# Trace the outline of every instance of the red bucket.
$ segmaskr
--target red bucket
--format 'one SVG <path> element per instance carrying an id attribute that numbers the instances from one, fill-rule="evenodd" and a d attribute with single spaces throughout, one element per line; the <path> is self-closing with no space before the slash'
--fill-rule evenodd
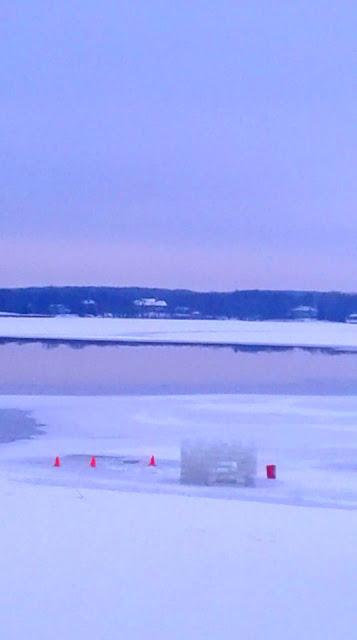
<path id="1" fill-rule="evenodd" d="M 276 465 L 272 464 L 270 464 L 266 466 L 266 474 L 268 479 L 276 479 Z"/>

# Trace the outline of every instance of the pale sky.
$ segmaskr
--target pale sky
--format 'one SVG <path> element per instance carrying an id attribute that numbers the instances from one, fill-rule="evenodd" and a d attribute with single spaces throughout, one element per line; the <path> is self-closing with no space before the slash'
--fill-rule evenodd
<path id="1" fill-rule="evenodd" d="M 162 286 L 201 289 L 275 288 L 356 290 L 357 178 L 357 5 L 356 1 L 305 0 L 193 0 L 64 0 L 56 3 L 49 0 L 2 0 L 0 7 L 0 286 L 55 284 L 96 284 Z"/>

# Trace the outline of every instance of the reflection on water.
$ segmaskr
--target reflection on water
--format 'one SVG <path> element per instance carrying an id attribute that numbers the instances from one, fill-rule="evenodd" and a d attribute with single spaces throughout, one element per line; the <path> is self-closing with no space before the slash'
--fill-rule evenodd
<path id="1" fill-rule="evenodd" d="M 102 346 L 79 343 L 68 345 L 30 343 L 20 344 L 11 343 L 0 346 L 0 393 L 47 394 L 105 394 L 140 393 L 193 393 L 232 392 L 251 393 L 357 394 L 357 354 L 331 354 L 317 351 L 249 349 L 155 346 Z"/>

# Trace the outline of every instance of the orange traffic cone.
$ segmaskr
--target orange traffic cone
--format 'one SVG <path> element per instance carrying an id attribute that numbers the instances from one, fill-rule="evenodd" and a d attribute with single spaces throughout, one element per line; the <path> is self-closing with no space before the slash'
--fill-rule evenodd
<path id="1" fill-rule="evenodd" d="M 53 466 L 55 467 L 59 467 L 61 466 L 60 457 L 58 456 L 56 456 Z"/>
<path id="2" fill-rule="evenodd" d="M 92 455 L 90 462 L 90 467 L 95 468 L 96 466 L 96 458 L 93 456 Z"/>
<path id="3" fill-rule="evenodd" d="M 156 463 L 156 461 L 154 455 L 152 455 L 149 462 L 148 466 L 157 466 Z"/>

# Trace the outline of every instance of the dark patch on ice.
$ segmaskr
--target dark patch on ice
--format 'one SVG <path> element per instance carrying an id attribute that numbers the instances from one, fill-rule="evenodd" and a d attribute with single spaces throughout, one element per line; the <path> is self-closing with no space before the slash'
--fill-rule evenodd
<path id="1" fill-rule="evenodd" d="M 0 409 L 0 443 L 6 443 L 13 442 L 20 439 L 29 439 L 37 435 L 41 435 L 45 432 L 41 427 L 45 426 L 40 424 L 29 414 L 25 411 L 14 409 Z"/>
<path id="2" fill-rule="evenodd" d="M 61 346 L 67 346 L 73 349 L 82 349 L 89 346 L 106 347 L 124 346 L 137 347 L 181 347 L 216 349 L 231 349 L 235 352 L 257 353 L 268 352 L 286 352 L 299 350 L 313 354 L 317 353 L 335 356 L 357 354 L 357 347 L 341 347 L 319 346 L 300 344 L 283 345 L 278 343 L 274 344 L 270 344 L 240 343 L 239 341 L 225 342 L 227 343 L 201 340 L 196 342 L 180 340 L 156 339 L 161 332 L 150 332 L 145 339 L 141 334 L 133 334 L 131 338 L 113 337 L 109 339 L 65 338 L 31 337 L 0 337 L 0 345 L 14 344 L 18 345 L 33 344 L 40 344 L 49 349 Z M 150 335 L 154 337 L 155 339 L 150 339 Z"/>
<path id="3" fill-rule="evenodd" d="M 116 455 L 96 455 L 94 453 L 98 466 L 102 465 L 103 469 L 116 468 L 114 467 L 122 468 L 127 466 L 130 467 L 137 465 L 144 467 L 149 465 L 149 461 L 150 457 L 144 457 Z M 86 454 L 71 454 L 62 457 L 63 464 L 68 463 L 77 465 L 77 463 L 88 465 L 92 455 Z M 179 469 L 179 462 L 174 460 L 160 459 L 158 462 L 158 469 Z"/>

